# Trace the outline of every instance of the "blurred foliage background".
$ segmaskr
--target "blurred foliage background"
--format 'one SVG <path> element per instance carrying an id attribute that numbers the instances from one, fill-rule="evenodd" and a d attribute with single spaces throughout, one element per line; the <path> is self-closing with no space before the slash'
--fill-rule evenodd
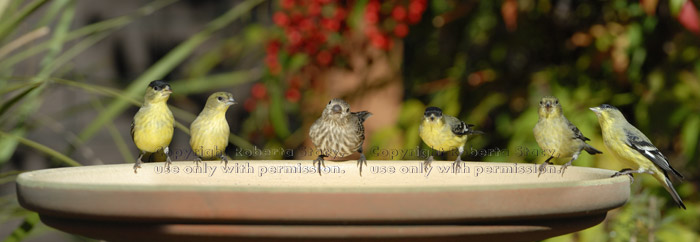
<path id="1" fill-rule="evenodd" d="M 367 110 L 376 114 L 367 121 L 366 153 L 369 159 L 423 159 L 417 155 L 393 156 L 381 150 L 427 148 L 418 138 L 418 126 L 425 106 L 441 106 L 445 112 L 473 124 L 488 134 L 470 139 L 464 160 L 541 163 L 544 159 L 532 135 L 538 101 L 544 94 L 559 97 L 567 117 L 590 139 L 592 145 L 606 152 L 595 115 L 587 109 L 607 102 L 620 108 L 630 122 L 642 130 L 686 178 L 675 186 L 689 209 L 678 210 L 660 184 L 648 176 L 637 176 L 629 203 L 611 212 L 604 223 L 586 230 L 547 241 L 700 241 L 700 200 L 698 196 L 700 117 L 700 19 L 696 0 L 589 1 L 519 0 L 490 1 L 416 0 L 371 1 L 303 0 L 188 1 L 166 0 L 98 3 L 94 1 L 60 0 L 0 0 L 0 210 L 0 237 L 8 241 L 83 241 L 88 239 L 64 234 L 42 225 L 36 214 L 19 207 L 14 190 L 14 179 L 21 172 L 43 168 L 133 162 L 138 154 L 128 135 L 129 125 L 141 102 L 146 84 L 159 78 L 171 82 L 174 92 L 169 103 L 179 124 L 171 148 L 174 160 L 190 160 L 187 128 L 212 91 L 231 91 L 241 104 L 233 107 L 227 115 L 232 132 L 227 154 L 235 159 L 309 159 L 308 128 L 331 97 L 343 97 L 351 103 L 353 110 Z M 608 154 L 593 156 L 583 155 L 573 164 L 617 170 L 624 168 Z M 264 149 L 292 151 L 263 154 L 246 151 Z"/>

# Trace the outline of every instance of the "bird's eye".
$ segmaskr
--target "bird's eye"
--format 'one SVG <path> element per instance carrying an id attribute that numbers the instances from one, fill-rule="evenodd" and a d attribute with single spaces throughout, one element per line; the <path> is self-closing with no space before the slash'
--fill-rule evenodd
<path id="1" fill-rule="evenodd" d="M 160 89 L 160 87 L 156 86 L 152 88 L 156 91 L 159 91 Z"/>
<path id="2" fill-rule="evenodd" d="M 329 101 L 328 105 L 330 105 L 332 101 Z"/>
<path id="3" fill-rule="evenodd" d="M 349 107 L 348 109 L 347 107 L 346 112 L 350 112 Z"/>
<path id="4" fill-rule="evenodd" d="M 543 101 L 540 101 L 539 104 L 542 105 L 543 103 Z"/>
<path id="5" fill-rule="evenodd" d="M 217 98 L 218 101 L 223 101 L 223 97 L 220 96 L 218 97 Z"/>
<path id="6" fill-rule="evenodd" d="M 559 101 L 557 100 L 556 99 L 555 104 L 559 104 Z"/>

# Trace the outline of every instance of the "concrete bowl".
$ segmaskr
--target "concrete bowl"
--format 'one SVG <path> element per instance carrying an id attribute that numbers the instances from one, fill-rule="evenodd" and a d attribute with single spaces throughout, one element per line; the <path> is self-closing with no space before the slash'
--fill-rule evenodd
<path id="1" fill-rule="evenodd" d="M 174 162 L 169 170 L 164 169 L 163 163 L 147 163 L 135 174 L 131 164 L 108 165 L 50 169 L 22 173 L 17 180 L 17 191 L 20 204 L 27 209 L 38 212 L 43 222 L 57 229 L 93 238 L 114 241 L 162 241 L 286 240 L 326 239 L 331 240 L 404 240 L 469 239 L 523 241 L 537 240 L 582 230 L 602 222 L 609 210 L 622 206 L 628 200 L 630 179 L 626 176 L 611 177 L 614 171 L 582 167 L 569 167 L 563 175 L 559 172 L 560 166 L 548 166 L 547 172 L 538 177 L 536 165 L 523 163 L 464 162 L 461 169 L 453 170 L 450 162 L 435 161 L 429 170 L 425 171 L 421 161 L 385 161 L 371 160 L 360 175 L 355 161 L 334 162 L 328 160 L 320 176 L 308 160 L 234 160 L 226 166 L 218 161 L 207 161 L 196 166 L 192 161 Z"/>

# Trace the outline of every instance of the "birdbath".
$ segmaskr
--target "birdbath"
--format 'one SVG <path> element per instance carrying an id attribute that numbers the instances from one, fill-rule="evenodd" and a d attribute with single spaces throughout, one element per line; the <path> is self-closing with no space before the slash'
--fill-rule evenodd
<path id="1" fill-rule="evenodd" d="M 309 160 L 233 160 L 226 167 L 218 161 L 206 161 L 197 166 L 191 161 L 174 162 L 169 170 L 164 169 L 164 163 L 145 163 L 136 175 L 131 164 L 106 165 L 49 169 L 23 173 L 17 178 L 17 191 L 20 204 L 27 209 L 38 212 L 42 221 L 47 225 L 66 232 L 109 241 L 157 241 L 306 240 L 311 239 L 336 240 L 411 240 L 462 239 L 520 241 L 538 240 L 582 230 L 602 222 L 609 210 L 622 206 L 628 200 L 630 179 L 626 176 L 612 177 L 613 171 L 586 167 L 569 167 L 564 174 L 558 173 L 560 166 L 548 166 L 548 171 L 538 177 L 536 165 L 523 163 L 464 162 L 459 170 L 452 170 L 452 162 L 436 161 L 426 172 L 421 161 L 369 161 L 361 176 L 354 160 L 339 162 L 328 161 L 319 176 Z"/>

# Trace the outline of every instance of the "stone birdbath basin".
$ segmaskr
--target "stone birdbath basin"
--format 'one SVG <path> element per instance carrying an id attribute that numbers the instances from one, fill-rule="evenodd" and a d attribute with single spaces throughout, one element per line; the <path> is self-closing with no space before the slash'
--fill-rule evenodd
<path id="1" fill-rule="evenodd" d="M 543 239 L 584 229 L 602 222 L 609 210 L 622 206 L 628 200 L 630 179 L 626 176 L 610 178 L 614 171 L 593 168 L 569 167 L 564 175 L 557 173 L 559 166 L 548 166 L 549 171 L 538 178 L 535 165 L 520 163 L 468 162 L 456 173 L 451 168 L 451 162 L 435 161 L 430 172 L 423 172 L 422 161 L 383 161 L 371 160 L 360 177 L 355 161 L 337 162 L 327 161 L 322 176 L 315 172 L 310 161 L 290 160 L 233 160 L 225 169 L 219 161 L 204 162 L 197 167 L 191 161 L 174 162 L 169 172 L 163 169 L 163 163 L 145 163 L 136 175 L 131 164 L 106 165 L 40 170 L 21 174 L 17 180 L 18 199 L 22 206 L 38 213 L 45 224 L 66 232 L 109 241 L 157 241 L 306 240 L 313 239 L 334 240 L 411 240 L 415 241 L 471 239 L 482 240 L 529 241 Z"/>

